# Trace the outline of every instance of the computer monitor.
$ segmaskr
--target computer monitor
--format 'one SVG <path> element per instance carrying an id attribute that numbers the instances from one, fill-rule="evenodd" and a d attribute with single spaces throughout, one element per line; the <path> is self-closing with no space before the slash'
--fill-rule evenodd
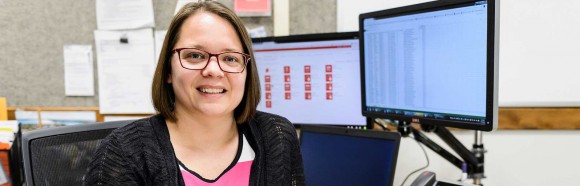
<path id="1" fill-rule="evenodd" d="M 334 33 L 299 35 L 278 37 L 253 38 L 253 48 L 260 81 L 262 98 L 258 106 L 258 110 L 277 114 L 288 118 L 292 123 L 300 125 L 309 125 L 314 124 L 323 125 L 346 126 L 358 128 L 364 128 L 367 120 L 360 114 L 360 106 L 361 94 L 359 90 L 360 86 L 360 65 L 358 32 L 349 32 L 345 33 Z"/>
<path id="2" fill-rule="evenodd" d="M 361 14 L 359 18 L 361 59 L 362 111 L 364 116 L 375 118 L 385 118 L 399 121 L 476 130 L 489 131 L 497 128 L 498 58 L 498 17 L 499 9 L 495 0 L 441 0 L 397 8 Z"/>
<path id="3" fill-rule="evenodd" d="M 389 186 L 393 184 L 401 135 L 395 132 L 388 132 L 369 130 L 360 130 L 335 127 L 309 125 L 307 126 L 302 126 L 300 138 L 302 155 L 304 166 L 304 173 L 307 185 L 382 185 Z"/>

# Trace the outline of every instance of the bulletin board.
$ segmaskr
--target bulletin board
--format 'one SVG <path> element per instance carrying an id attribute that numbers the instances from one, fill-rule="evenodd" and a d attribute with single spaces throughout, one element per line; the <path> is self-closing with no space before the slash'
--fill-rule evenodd
<path id="1" fill-rule="evenodd" d="M 99 107 L 98 83 L 95 44 L 93 31 L 97 30 L 95 0 L 62 0 L 52 1 L 20 0 L 16 1 L 0 0 L 0 97 L 6 97 L 8 107 Z M 95 96 L 65 96 L 63 53 L 63 46 L 72 44 L 85 45 L 93 45 Z M 290 34 L 298 34 L 332 32 L 336 32 L 336 0 L 311 1 L 305 0 L 293 0 L 288 2 Z M 167 30 L 178 0 L 152 0 L 153 4 L 155 21 L 155 30 Z M 270 37 L 273 32 L 273 19 L 271 15 L 264 17 L 242 17 L 247 28 L 251 29 L 263 26 Z M 233 0 L 219 0 L 228 7 L 233 7 Z M 273 0 L 274 4 L 278 1 Z"/>

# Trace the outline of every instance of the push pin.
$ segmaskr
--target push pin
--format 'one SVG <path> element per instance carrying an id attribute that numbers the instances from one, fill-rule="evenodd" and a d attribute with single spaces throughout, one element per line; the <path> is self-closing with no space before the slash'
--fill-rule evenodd
<path id="1" fill-rule="evenodd" d="M 128 34 L 123 34 L 120 39 L 120 43 L 126 44 L 130 42 L 129 41 L 127 35 Z"/>

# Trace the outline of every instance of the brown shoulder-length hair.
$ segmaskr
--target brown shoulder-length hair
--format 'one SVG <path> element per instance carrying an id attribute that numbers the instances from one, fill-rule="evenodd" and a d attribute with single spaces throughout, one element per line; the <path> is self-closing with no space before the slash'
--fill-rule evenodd
<path id="1" fill-rule="evenodd" d="M 174 16 L 168 29 L 165 37 L 158 61 L 152 84 L 152 99 L 154 107 L 156 111 L 170 121 L 177 121 L 174 110 L 175 108 L 175 98 L 174 91 L 171 84 L 167 82 L 171 71 L 171 65 L 172 51 L 176 43 L 179 39 L 180 29 L 186 19 L 196 13 L 201 11 L 215 14 L 227 20 L 234 28 L 237 32 L 238 36 L 241 40 L 244 53 L 249 54 L 251 58 L 246 67 L 247 73 L 245 84 L 245 91 L 242 99 L 239 105 L 234 109 L 234 116 L 237 123 L 244 123 L 256 113 L 256 107 L 260 100 L 260 87 L 257 70 L 255 63 L 251 40 L 240 18 L 231 10 L 219 2 L 213 1 L 201 1 L 194 3 L 190 3 L 181 8 L 179 12 Z"/>

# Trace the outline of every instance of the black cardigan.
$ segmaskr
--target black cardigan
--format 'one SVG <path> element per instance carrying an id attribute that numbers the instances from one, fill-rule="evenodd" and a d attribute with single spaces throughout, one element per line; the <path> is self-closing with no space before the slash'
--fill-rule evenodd
<path id="1" fill-rule="evenodd" d="M 171 186 L 184 184 L 183 180 L 170 139 L 165 119 L 160 114 L 151 117 L 138 120 L 126 126 L 117 129 L 102 141 L 88 169 L 84 179 L 86 185 L 166 185 Z M 304 185 L 303 164 L 298 140 L 294 127 L 286 118 L 272 114 L 259 112 L 242 126 L 249 128 L 246 136 L 256 155 L 251 168 L 250 179 L 250 185 Z"/>

